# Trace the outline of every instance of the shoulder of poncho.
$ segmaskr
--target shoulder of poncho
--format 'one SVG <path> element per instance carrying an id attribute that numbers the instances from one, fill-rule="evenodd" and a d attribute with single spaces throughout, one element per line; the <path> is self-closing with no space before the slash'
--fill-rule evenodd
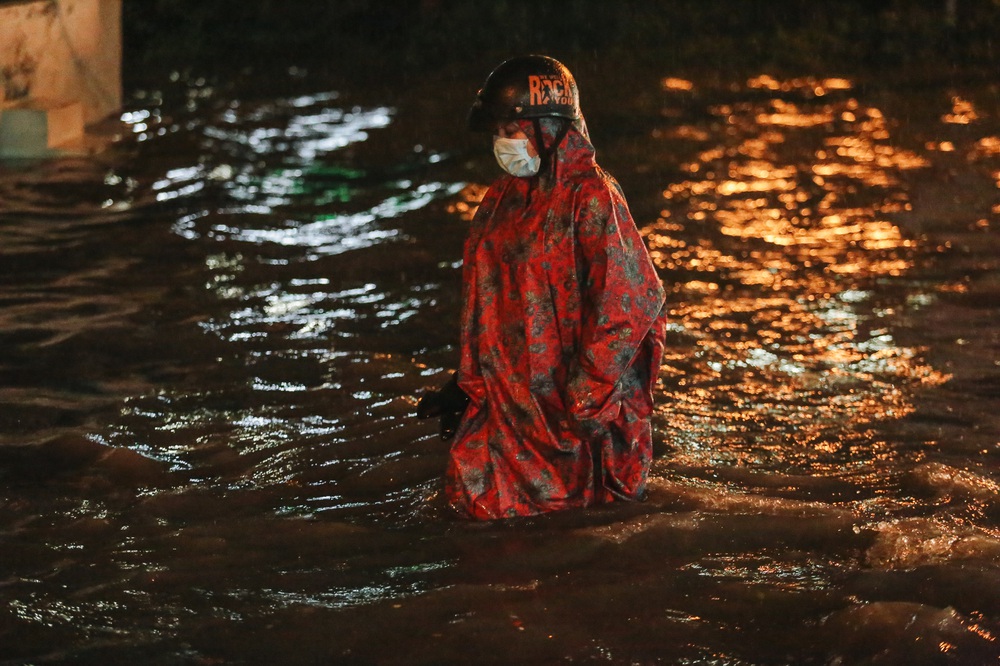
<path id="1" fill-rule="evenodd" d="M 579 172 L 575 175 L 573 188 L 579 200 L 589 207 L 604 207 L 623 204 L 625 200 L 623 190 L 616 179 L 597 165 L 593 167 Z"/>
<path id="2" fill-rule="evenodd" d="M 478 203 L 476 214 L 474 215 L 473 222 L 479 219 L 499 203 L 510 178 L 509 176 L 500 176 L 493 181 L 486 189 L 483 196 Z"/>
<path id="3" fill-rule="evenodd" d="M 485 201 L 489 199 L 499 199 L 502 193 L 506 188 L 512 178 L 511 176 L 505 174 L 496 177 L 487 188 L 482 200 L 480 201 Z"/>
<path id="4" fill-rule="evenodd" d="M 617 190 L 621 189 L 616 179 L 599 165 L 593 163 L 587 167 L 574 171 L 573 178 L 582 185 L 586 185 L 596 187 L 604 187 Z"/>

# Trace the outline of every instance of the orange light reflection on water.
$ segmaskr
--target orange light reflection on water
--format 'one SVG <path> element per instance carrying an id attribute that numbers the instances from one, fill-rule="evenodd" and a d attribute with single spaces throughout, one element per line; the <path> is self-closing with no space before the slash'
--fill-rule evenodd
<path id="1" fill-rule="evenodd" d="M 662 376 L 665 395 L 656 404 L 674 464 L 738 464 L 802 467 L 818 473 L 840 474 L 853 456 L 864 462 L 889 453 L 871 439 L 870 424 L 903 417 L 912 411 L 907 387 L 948 381 L 923 360 L 920 351 L 899 345 L 884 321 L 895 311 L 875 303 L 869 284 L 906 275 L 913 265 L 916 240 L 906 237 L 889 217 L 910 207 L 902 172 L 929 166 L 924 157 L 893 145 L 884 114 L 849 96 L 853 84 L 846 80 L 778 79 L 763 75 L 747 82 L 749 88 L 777 93 L 773 99 L 714 105 L 707 120 L 652 133 L 657 140 L 698 140 L 705 143 L 680 170 L 691 178 L 668 184 L 663 191 L 663 209 L 658 219 L 644 229 L 653 259 L 668 281 L 671 336 Z"/>
<path id="2" fill-rule="evenodd" d="M 462 221 L 470 221 L 472 220 L 485 193 L 488 188 L 486 186 L 478 184 L 466 184 L 458 194 L 458 199 L 449 204 L 447 209 L 448 213 L 458 216 Z"/>

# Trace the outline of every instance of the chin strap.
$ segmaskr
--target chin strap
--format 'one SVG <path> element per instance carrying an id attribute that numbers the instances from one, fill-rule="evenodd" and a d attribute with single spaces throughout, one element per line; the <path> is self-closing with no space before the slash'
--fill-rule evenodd
<path id="1" fill-rule="evenodd" d="M 552 142 L 549 146 L 545 146 L 545 138 L 542 130 L 540 118 L 532 118 L 532 122 L 536 140 L 536 145 L 539 150 L 540 161 L 539 175 L 542 176 L 549 174 L 554 178 L 555 174 L 555 161 L 552 159 L 562 141 L 568 132 L 571 124 L 568 120 L 562 118 L 558 119 L 561 125 Z"/>

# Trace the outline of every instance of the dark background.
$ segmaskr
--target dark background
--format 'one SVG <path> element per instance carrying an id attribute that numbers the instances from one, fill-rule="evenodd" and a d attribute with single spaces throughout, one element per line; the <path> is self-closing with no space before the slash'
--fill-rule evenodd
<path id="1" fill-rule="evenodd" d="M 539 51 L 572 61 L 600 61 L 640 67 L 653 64 L 662 70 L 684 72 L 715 70 L 725 77 L 764 70 L 786 74 L 892 75 L 925 78 L 994 76 L 1000 57 L 1000 3 L 996 0 L 874 1 L 750 0 L 408 0 L 380 1 L 352 0 L 297 2 L 282 0 L 127 0 L 124 4 L 125 90 L 175 71 L 214 75 L 293 67 L 309 68 L 310 73 L 343 79 L 376 77 L 398 83 L 435 67 L 450 66 L 473 59 L 492 62 L 514 54 Z"/>

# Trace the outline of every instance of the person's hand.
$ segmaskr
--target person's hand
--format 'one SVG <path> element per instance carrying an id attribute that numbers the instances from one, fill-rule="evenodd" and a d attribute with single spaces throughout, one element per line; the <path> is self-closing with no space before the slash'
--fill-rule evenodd
<path id="1" fill-rule="evenodd" d="M 457 384 L 457 374 L 453 374 L 448 382 L 439 390 L 433 390 L 426 392 L 417 404 L 417 417 L 421 419 L 440 417 L 440 436 L 442 440 L 447 441 L 453 437 L 470 399 Z"/>
<path id="2" fill-rule="evenodd" d="M 448 441 L 453 438 L 464 414 L 464 408 L 461 412 L 455 411 L 442 413 L 440 417 L 440 428 L 439 435 L 442 441 Z"/>
<path id="3" fill-rule="evenodd" d="M 437 390 L 430 390 L 425 393 L 418 402 L 416 414 L 418 419 L 425 419 L 440 416 L 442 409 L 441 391 Z"/>

